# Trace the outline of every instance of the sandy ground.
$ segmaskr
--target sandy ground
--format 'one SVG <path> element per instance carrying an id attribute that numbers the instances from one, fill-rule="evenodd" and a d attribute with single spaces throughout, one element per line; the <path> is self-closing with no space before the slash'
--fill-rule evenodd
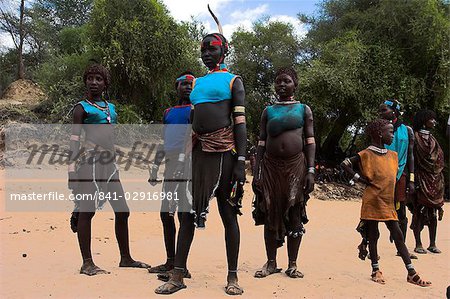
<path id="1" fill-rule="evenodd" d="M 370 281 L 370 262 L 358 260 L 356 247 L 360 238 L 355 229 L 359 215 L 360 203 L 354 202 L 310 200 L 308 210 L 310 221 L 306 226 L 307 231 L 301 246 L 298 264 L 306 276 L 302 279 L 290 279 L 283 273 L 273 275 L 264 279 L 253 279 L 254 272 L 265 263 L 263 228 L 254 226 L 251 216 L 251 195 L 250 186 L 246 185 L 246 190 L 244 214 L 240 219 L 241 234 L 240 273 L 240 283 L 245 289 L 244 298 L 441 298 L 445 298 L 445 291 L 450 282 L 450 204 L 445 205 L 447 213 L 439 224 L 437 244 L 444 253 L 438 255 L 429 253 L 421 256 L 414 263 L 419 273 L 434 284 L 429 288 L 422 288 L 407 283 L 405 270 L 401 259 L 395 256 L 396 249 L 388 240 L 388 233 L 384 225 L 380 225 L 381 237 L 379 242 L 380 264 L 388 284 L 381 286 Z M 143 298 L 156 297 L 153 291 L 160 283 L 155 276 L 142 269 L 124 269 L 118 267 L 119 255 L 114 233 L 112 212 L 100 212 L 95 216 L 92 243 L 95 263 L 113 273 L 91 277 L 78 274 L 81 260 L 76 237 L 69 228 L 69 212 L 5 212 L 3 195 L 0 215 L 1 257 L 0 265 L 1 277 L 0 298 Z M 188 288 L 175 294 L 173 298 L 205 298 L 226 297 L 223 290 L 226 274 L 226 266 L 223 230 L 215 202 L 213 202 L 207 224 L 207 230 L 196 232 L 188 266 L 194 278 L 186 281 Z M 130 233 L 132 254 L 134 258 L 155 265 L 165 260 L 161 224 L 157 212 L 134 212 L 130 218 Z M 285 269 L 287 264 L 286 247 L 279 249 L 279 265 Z M 407 241 L 408 249 L 413 249 L 413 239 L 410 230 Z M 424 232 L 423 240 L 428 240 L 428 232 Z"/>

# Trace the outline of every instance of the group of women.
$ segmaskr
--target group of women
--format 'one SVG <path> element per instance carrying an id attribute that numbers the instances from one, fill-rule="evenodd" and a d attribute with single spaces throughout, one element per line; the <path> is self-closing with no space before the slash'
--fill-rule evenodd
<path id="1" fill-rule="evenodd" d="M 238 259 L 240 243 L 240 232 L 238 222 L 245 179 L 246 130 L 244 85 L 241 78 L 229 72 L 224 62 L 228 49 L 228 42 L 220 32 L 204 36 L 201 45 L 201 59 L 209 71 L 205 76 L 196 78 L 190 73 L 181 73 L 175 84 L 180 104 L 165 111 L 164 120 L 166 124 L 193 124 L 192 149 L 187 153 L 180 144 L 162 152 L 175 163 L 166 163 L 165 175 L 173 175 L 181 170 L 175 165 L 187 163 L 186 155 L 192 155 L 192 183 L 183 186 L 185 197 L 190 197 L 190 212 L 177 213 L 181 224 L 177 236 L 173 217 L 176 211 L 171 207 L 164 207 L 161 212 L 167 256 L 166 263 L 153 267 L 133 259 L 129 253 L 128 224 L 129 213 L 124 195 L 111 203 L 115 213 L 115 230 L 121 256 L 120 267 L 146 268 L 166 282 L 154 291 L 158 294 L 172 294 L 186 287 L 183 280 L 190 277 L 187 262 L 196 227 L 205 228 L 211 198 L 216 197 L 219 211 L 225 230 L 226 253 L 228 266 L 226 294 L 239 295 L 245 292 L 238 282 Z M 430 282 L 421 279 L 414 269 L 404 241 L 406 234 L 406 205 L 413 209 L 413 224 L 417 253 L 425 253 L 419 236 L 425 224 L 430 228 L 430 252 L 439 253 L 435 243 L 437 217 L 442 218 L 443 192 L 443 153 L 430 131 L 435 124 L 435 115 L 428 111 L 418 113 L 414 123 L 414 131 L 400 122 L 400 103 L 390 99 L 380 106 L 380 119 L 370 123 L 367 129 L 371 139 L 371 146 L 343 162 L 342 167 L 354 176 L 352 181 L 359 181 L 367 185 L 363 198 L 360 229 L 364 239 L 359 248 L 363 254 L 368 243 L 372 268 L 372 279 L 380 284 L 385 282 L 379 267 L 377 250 L 378 222 L 385 222 L 407 269 L 407 281 L 420 286 L 430 286 Z M 277 266 L 277 251 L 287 237 L 288 269 L 284 272 L 290 278 L 302 278 L 304 274 L 297 269 L 297 258 L 307 218 L 306 203 L 314 188 L 315 156 L 314 122 L 311 108 L 293 98 L 299 81 L 296 72 L 290 67 L 277 70 L 274 84 L 277 100 L 274 104 L 266 107 L 262 113 L 252 188 L 255 194 L 253 217 L 257 225 L 264 225 L 264 236 L 267 260 L 254 276 L 260 278 L 282 271 Z M 115 163 L 99 163 L 99 154 L 105 152 L 114 157 L 111 124 L 117 123 L 117 114 L 113 105 L 102 96 L 110 81 L 107 69 L 95 63 L 87 69 L 83 78 L 87 88 L 87 97 L 75 106 L 71 139 L 72 162 L 69 167 L 69 186 L 74 193 L 115 192 L 124 194 Z M 71 228 L 77 233 L 83 260 L 81 274 L 93 275 L 107 272 L 94 264 L 91 253 L 91 218 L 104 201 L 79 201 L 71 217 Z M 152 167 L 149 182 L 155 185 L 158 169 L 164 156 L 160 151 Z M 86 130 L 83 159 L 79 157 L 81 128 Z M 410 203 L 406 198 L 414 193 L 416 199 Z M 96 129 L 85 129 L 90 124 L 97 124 Z M 167 190 L 175 187 L 166 183 Z"/>

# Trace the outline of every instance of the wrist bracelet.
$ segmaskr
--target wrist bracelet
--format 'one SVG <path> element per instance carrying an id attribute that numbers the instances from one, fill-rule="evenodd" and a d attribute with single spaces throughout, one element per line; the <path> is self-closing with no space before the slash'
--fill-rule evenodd
<path id="1" fill-rule="evenodd" d="M 415 180 L 414 173 L 410 173 L 410 182 L 415 182 Z"/>
<path id="2" fill-rule="evenodd" d="M 179 162 L 184 162 L 185 158 L 185 154 L 184 153 L 180 153 L 178 159 Z"/>
<path id="3" fill-rule="evenodd" d="M 238 156 L 237 160 L 240 161 L 244 161 L 245 163 L 245 156 Z"/>
<path id="4" fill-rule="evenodd" d="M 355 173 L 354 177 L 352 179 L 354 182 L 359 180 L 360 176 L 358 173 Z"/>
<path id="5" fill-rule="evenodd" d="M 307 172 L 310 173 L 315 174 L 315 167 L 308 167 L 308 168 Z"/>

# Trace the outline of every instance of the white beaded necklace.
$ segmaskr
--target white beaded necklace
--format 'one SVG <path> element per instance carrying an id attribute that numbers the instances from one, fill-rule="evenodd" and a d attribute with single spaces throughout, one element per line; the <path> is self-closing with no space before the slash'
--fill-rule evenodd
<path id="1" fill-rule="evenodd" d="M 381 148 L 371 145 L 368 148 L 368 149 L 373 151 L 374 152 L 381 154 L 385 154 L 389 151 L 385 148 Z"/>

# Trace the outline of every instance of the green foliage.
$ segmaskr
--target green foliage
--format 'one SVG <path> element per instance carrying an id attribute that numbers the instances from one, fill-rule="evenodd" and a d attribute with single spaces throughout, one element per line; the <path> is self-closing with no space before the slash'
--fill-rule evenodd
<path id="1" fill-rule="evenodd" d="M 444 111 L 448 113 L 450 97 L 448 86 L 450 66 L 449 49 L 449 35 L 450 23 L 448 15 L 448 5 L 439 0 L 418 0 L 398 1 L 380 0 L 376 1 L 360 0 L 328 0 L 323 2 L 320 15 L 314 18 L 300 16 L 311 28 L 302 44 L 303 59 L 300 68 L 301 75 L 300 94 L 311 103 L 317 123 L 333 124 L 329 126 L 318 126 L 317 132 L 322 142 L 321 154 L 330 157 L 347 127 L 362 119 L 367 121 L 376 117 L 376 109 L 381 102 L 388 98 L 398 98 L 406 111 L 404 118 L 407 122 L 411 120 L 415 112 L 426 107 L 437 111 L 442 124 Z"/>
<path id="2" fill-rule="evenodd" d="M 292 25 L 280 22 L 267 22 L 267 19 L 262 19 L 253 25 L 252 31 L 247 31 L 243 29 L 239 29 L 233 34 L 232 38 L 231 71 L 242 76 L 246 91 L 247 123 L 248 131 L 252 140 L 259 135 L 259 129 L 260 117 L 265 105 L 274 99 L 273 84 L 276 70 L 281 67 L 294 65 L 299 52 L 299 41 L 295 35 Z"/>
<path id="3" fill-rule="evenodd" d="M 113 92 L 123 103 L 127 102 L 136 105 L 144 114 L 147 119 L 152 119 L 159 116 L 162 112 L 163 108 L 161 104 L 167 102 L 168 95 L 173 89 L 173 81 L 180 71 L 180 66 L 195 66 L 194 56 L 189 54 L 192 50 L 192 44 L 189 34 L 189 26 L 179 26 L 168 13 L 167 9 L 158 1 L 152 0 L 123 1 L 119 0 L 96 0 L 94 6 L 90 26 L 90 36 L 93 47 L 101 56 L 104 63 L 110 68 L 113 80 L 112 85 Z"/>
<path id="4" fill-rule="evenodd" d="M 84 70 L 88 64 L 91 56 L 88 52 L 83 54 L 75 54 L 60 56 L 56 56 L 51 60 L 42 64 L 40 68 L 36 71 L 34 75 L 37 81 L 44 89 L 48 96 L 48 101 L 45 105 L 50 120 L 54 122 L 61 122 L 66 123 L 71 121 L 70 111 L 74 104 L 81 100 L 84 93 L 84 85 L 82 77 Z"/>
<path id="5" fill-rule="evenodd" d="M 139 114 L 139 110 L 137 106 L 117 103 L 115 103 L 117 114 L 118 112 L 118 118 L 119 116 L 118 122 L 122 124 L 141 124 L 146 123 L 142 116 L 142 115 Z"/>

